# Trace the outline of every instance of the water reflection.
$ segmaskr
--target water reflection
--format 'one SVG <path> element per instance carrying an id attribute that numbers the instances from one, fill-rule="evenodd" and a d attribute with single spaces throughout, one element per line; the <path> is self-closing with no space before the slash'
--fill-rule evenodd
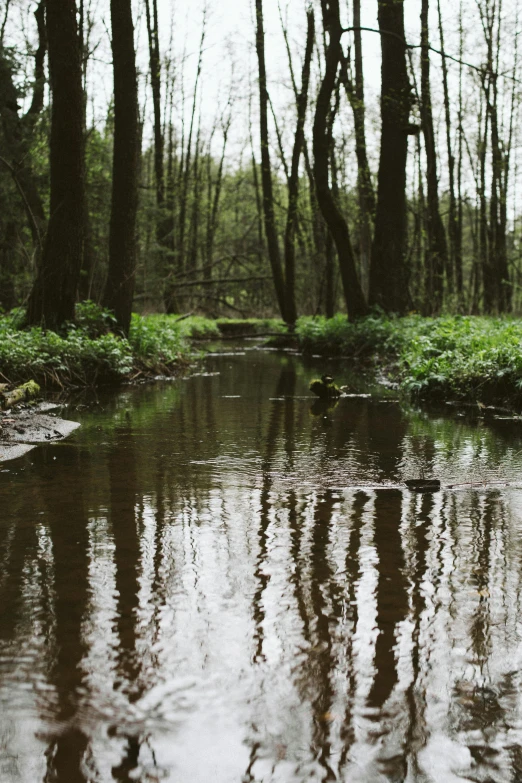
<path id="1" fill-rule="evenodd" d="M 89 470 L 89 455 L 66 448 L 56 451 L 52 459 L 49 451 L 42 460 L 41 475 L 46 489 L 42 496 L 42 504 L 47 522 L 52 554 L 52 565 L 48 572 L 50 586 L 49 617 L 44 619 L 49 622 L 48 637 L 51 653 L 48 666 L 48 680 L 51 687 L 49 704 L 44 698 L 43 705 L 47 717 L 52 716 L 59 729 L 46 751 L 47 768 L 44 780 L 48 783 L 69 780 L 73 783 L 84 783 L 87 779 L 84 760 L 89 738 L 77 720 L 85 673 L 81 666 L 87 649 L 81 628 L 88 618 L 89 589 L 88 524 L 83 487 L 84 474 Z"/>
<path id="2" fill-rule="evenodd" d="M 45 447 L 0 475 L 0 779 L 8 781 L 217 781 L 386 781 L 521 780 L 520 634 L 522 490 L 515 486 L 495 489 L 491 481 L 517 482 L 522 466 L 518 435 L 403 410 L 387 400 L 351 398 L 315 418 L 306 394 L 310 374 L 294 357 L 257 353 L 209 360 L 210 373 L 176 384 L 127 391 L 105 403 L 105 413 L 87 414 L 74 443 Z M 480 477 L 486 487 L 418 496 L 401 489 L 401 480 L 424 471 L 452 483 Z"/>

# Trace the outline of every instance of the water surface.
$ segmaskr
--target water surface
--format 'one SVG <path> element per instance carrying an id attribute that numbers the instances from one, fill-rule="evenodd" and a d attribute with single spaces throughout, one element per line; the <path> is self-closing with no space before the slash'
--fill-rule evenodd
<path id="1" fill-rule="evenodd" d="M 520 781 L 522 777 L 521 614 L 522 548 L 522 426 L 515 421 L 409 410 L 383 395 L 344 398 L 329 412 L 314 408 L 306 390 L 311 377 L 329 369 L 356 393 L 359 380 L 332 366 L 306 367 L 291 354 L 247 350 L 241 354 L 209 358 L 194 378 L 125 390 L 65 415 L 84 424 L 69 442 L 46 446 L 2 468 L 0 482 L 0 781 L 79 783 L 122 781 L 194 783 L 262 783 L 420 781 Z M 433 495 L 412 495 L 400 482 L 423 472 L 458 486 Z"/>

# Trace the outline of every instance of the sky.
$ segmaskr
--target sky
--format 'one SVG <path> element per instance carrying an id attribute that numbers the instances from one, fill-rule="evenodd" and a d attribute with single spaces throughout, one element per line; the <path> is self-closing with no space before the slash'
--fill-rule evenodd
<path id="1" fill-rule="evenodd" d="M 172 51 L 178 73 L 183 66 L 186 97 L 190 99 L 197 65 L 203 15 L 206 10 L 206 30 L 201 81 L 200 106 L 208 124 L 225 104 L 231 92 L 236 102 L 234 115 L 244 123 L 248 110 L 248 95 L 256 90 L 256 74 L 254 0 L 158 0 L 160 17 L 160 32 L 162 56 Z M 278 112 L 292 101 L 287 57 L 281 31 L 280 10 L 287 25 L 297 72 L 304 45 L 307 1 L 303 0 L 264 0 L 267 67 L 270 93 Z M 90 43 L 93 51 L 89 75 L 91 99 L 89 109 L 98 122 L 103 122 L 112 94 L 109 0 L 84 0 L 86 7 L 90 7 L 94 22 Z M 364 69 L 369 104 L 378 100 L 380 81 L 380 38 L 376 33 L 363 32 Z M 6 40 L 20 43 L 35 36 L 32 12 L 37 4 L 32 0 L 11 0 L 10 23 Z M 147 119 L 149 111 L 146 83 L 148 64 L 147 41 L 143 0 L 133 0 L 138 61 L 142 77 L 142 101 Z M 416 43 L 419 39 L 420 0 L 405 0 L 405 23 L 408 41 Z M 459 0 L 441 0 L 449 51 L 457 26 Z M 377 0 L 362 0 L 362 26 L 377 28 Z M 350 24 L 351 0 L 340 0 L 346 24 Z M 438 44 L 436 26 L 436 1 L 432 0 L 432 39 Z M 319 1 L 314 0 L 316 8 L 316 30 L 321 31 Z M 181 92 L 178 78 L 177 101 L 177 114 L 180 115 Z M 466 10 L 475 5 L 476 0 L 463 0 Z M 190 109 L 190 101 L 186 100 L 186 110 Z M 504 0 L 505 4 L 516 0 Z M 252 111 L 256 111 L 255 99 Z"/>
<path id="2" fill-rule="evenodd" d="M 185 75 L 185 92 L 189 97 L 193 90 L 194 76 L 197 65 L 203 15 L 206 8 L 206 32 L 203 58 L 201 108 L 209 123 L 227 100 L 231 89 L 235 99 L 242 107 L 236 106 L 236 116 L 244 121 L 248 112 L 248 94 L 258 88 L 255 82 L 257 66 L 255 46 L 254 0 L 159 0 L 161 45 L 165 55 L 171 47 L 179 67 L 183 59 Z M 288 28 L 297 72 L 305 41 L 307 3 L 303 0 L 264 0 L 267 65 L 270 93 L 279 110 L 292 101 L 287 56 L 282 35 L 279 7 Z M 364 69 L 369 103 L 377 99 L 380 87 L 380 39 L 376 33 L 363 32 Z M 136 35 L 139 64 L 143 74 L 147 71 L 147 43 L 142 0 L 135 3 Z M 405 0 L 405 20 L 408 39 L 414 42 L 419 40 L 420 0 Z M 377 0 L 362 0 L 362 26 L 377 28 Z M 95 90 L 100 109 L 109 101 L 111 89 L 110 78 L 100 79 L 98 64 L 91 75 L 97 85 L 103 84 L 104 90 Z M 95 35 L 104 37 L 98 52 L 104 51 L 103 62 L 111 61 L 105 20 L 104 25 L 97 23 Z M 456 24 L 455 1 L 442 0 L 443 14 L 449 19 L 448 36 Z M 107 0 L 92 0 L 96 5 L 96 18 L 107 20 Z M 352 12 L 348 3 L 343 3 L 346 25 Z M 320 31 L 320 8 L 316 7 L 316 29 Z"/>

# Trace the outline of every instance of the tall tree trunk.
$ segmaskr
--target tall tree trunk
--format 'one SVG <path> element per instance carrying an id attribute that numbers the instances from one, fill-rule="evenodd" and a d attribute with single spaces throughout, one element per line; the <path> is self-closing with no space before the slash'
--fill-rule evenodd
<path id="1" fill-rule="evenodd" d="M 226 149 L 231 122 L 231 115 L 229 115 L 223 125 L 223 144 L 215 183 L 214 184 L 214 191 L 212 196 L 211 166 L 212 162 L 210 147 L 208 154 L 209 160 L 208 179 L 208 214 L 206 238 L 206 262 L 204 270 L 204 275 L 205 279 L 211 279 L 212 275 L 212 266 L 215 238 L 218 222 L 218 217 L 223 179 Z M 257 173 L 254 168 L 255 177 Z"/>
<path id="2" fill-rule="evenodd" d="M 276 295 L 280 312 L 283 319 L 286 319 L 285 304 L 285 283 L 283 275 L 275 218 L 272 177 L 269 150 L 268 123 L 268 98 L 264 43 L 263 0 L 256 0 L 256 46 L 259 71 L 260 117 L 261 165 L 261 173 L 263 200 L 263 208 L 266 240 Z"/>
<path id="3" fill-rule="evenodd" d="M 54 0 L 47 4 L 47 27 L 51 89 L 53 97 L 51 119 L 50 154 L 50 183 L 51 187 L 50 218 L 40 267 L 28 302 L 27 319 L 30 324 L 42 324 L 49 328 L 58 328 L 67 320 L 73 320 L 82 259 L 85 191 L 82 74 L 75 0 Z"/>
<path id="4" fill-rule="evenodd" d="M 486 105 L 483 120 L 483 131 L 481 136 L 481 123 L 479 119 L 479 129 L 478 154 L 480 166 L 479 171 L 479 188 L 478 192 L 479 202 L 479 242 L 483 292 L 483 304 L 484 312 L 489 314 L 493 311 L 495 303 L 495 281 L 491 261 L 491 252 L 487 213 L 486 176 L 487 146 L 489 115 Z M 475 281 L 478 285 L 478 275 Z M 476 296 L 473 300 L 476 304 Z"/>
<path id="5" fill-rule="evenodd" d="M 490 223 L 492 258 L 496 283 L 497 308 L 499 312 L 507 312 L 511 306 L 511 292 L 507 256 L 507 186 L 509 175 L 509 153 L 510 141 L 505 145 L 500 137 L 498 98 L 499 54 L 501 43 L 502 5 L 500 0 L 497 10 L 497 29 L 496 42 L 490 46 L 496 51 L 495 58 L 491 57 L 492 100 L 488 106 L 490 115 L 492 160 L 492 175 L 490 205 Z M 511 128 L 513 112 L 511 111 L 510 124 Z M 517 44 L 515 42 L 515 58 Z"/>
<path id="6" fill-rule="evenodd" d="M 424 255 L 425 218 L 426 213 L 424 187 L 424 176 L 421 157 L 422 152 L 421 147 L 420 136 L 416 136 L 415 155 L 414 179 L 416 179 L 416 197 L 414 205 L 414 226 L 413 231 L 414 235 L 410 257 L 412 260 L 412 268 L 411 272 L 414 296 L 417 295 L 417 298 L 422 298 L 423 259 Z"/>
<path id="7" fill-rule="evenodd" d="M 329 37 L 326 53 L 325 70 L 317 99 L 313 130 L 314 174 L 318 202 L 325 221 L 332 235 L 337 251 L 345 300 L 349 318 L 356 318 L 365 315 L 367 311 L 366 302 L 357 275 L 348 225 L 333 196 L 329 183 L 330 132 L 328 126 L 331 98 L 335 88 L 337 73 L 342 54 L 341 43 L 342 32 L 338 0 L 322 0 L 323 26 Z"/>
<path id="8" fill-rule="evenodd" d="M 458 221 L 455 191 L 455 156 L 452 149 L 451 134 L 451 123 L 450 100 L 447 62 L 445 52 L 444 34 L 440 1 L 437 0 L 438 21 L 442 66 L 446 140 L 448 162 L 449 192 L 448 228 L 449 250 L 447 257 L 446 278 L 448 287 L 451 292 L 455 280 L 457 288 L 459 306 L 462 299 L 462 269 L 456 270 L 457 241 Z"/>
<path id="9" fill-rule="evenodd" d="M 202 68 L 205 38 L 206 34 L 206 9 L 203 14 L 203 20 L 199 48 L 197 70 L 193 90 L 191 116 L 186 149 L 182 151 L 182 157 L 179 174 L 179 199 L 177 249 L 176 273 L 181 274 L 185 273 L 186 251 L 186 227 L 189 204 L 189 192 L 192 157 L 192 141 L 196 114 L 199 82 Z M 175 312 L 177 303 L 175 285 L 170 277 L 166 284 L 164 297 L 166 312 L 170 314 Z M 182 137 L 182 147 L 184 143 L 184 131 Z"/>
<path id="10" fill-rule="evenodd" d="M 189 271 L 193 272 L 197 271 L 198 257 L 199 231 L 201 203 L 201 181 L 202 177 L 200 171 L 201 144 L 200 139 L 200 124 L 198 127 L 194 157 L 193 174 L 193 184 L 192 207 L 191 211 L 188 262 L 187 267 Z"/>
<path id="11" fill-rule="evenodd" d="M 421 0 L 421 117 L 425 148 L 427 167 L 426 175 L 427 183 L 427 227 L 428 241 L 426 262 L 428 283 L 426 297 L 430 312 L 440 313 L 443 297 L 444 270 L 448 268 L 448 256 L 445 232 L 439 209 L 437 162 L 431 101 L 428 18 L 429 8 L 429 0 Z"/>
<path id="12" fill-rule="evenodd" d="M 463 64 L 463 36 L 462 13 L 462 0 L 460 0 L 459 9 L 459 98 L 458 121 L 457 176 L 457 207 L 455 217 L 454 239 L 455 245 L 455 271 L 457 286 L 457 290 L 459 294 L 459 304 L 462 309 L 464 299 L 463 276 L 463 247 L 462 243 L 463 235 L 463 207 L 462 184 L 463 142 L 463 128 L 462 124 L 463 114 L 463 90 L 462 86 Z"/>
<path id="13" fill-rule="evenodd" d="M 178 272 L 182 274 L 185 270 L 185 245 L 186 217 L 188 210 L 188 203 L 192 158 L 192 140 L 196 115 L 198 88 L 202 65 L 203 50 L 205 37 L 205 26 L 203 26 L 200 42 L 197 71 L 194 85 L 190 123 L 185 155 L 184 156 L 184 168 L 182 174 L 180 200 L 179 221 L 178 250 Z"/>
<path id="14" fill-rule="evenodd" d="M 84 210 L 84 233 L 83 252 L 78 295 L 80 301 L 91 299 L 96 258 L 92 234 L 92 227 L 89 198 L 90 193 L 89 184 L 89 171 L 86 170 L 86 194 Z M 87 103 L 88 99 L 87 88 L 87 71 L 89 59 L 89 32 L 91 28 L 90 23 L 91 19 L 89 9 L 85 9 L 85 0 L 80 0 L 79 7 L 79 35 L 80 55 L 82 66 L 82 79 L 84 103 L 84 110 L 83 123 L 85 140 L 88 141 L 87 120 Z"/>
<path id="15" fill-rule="evenodd" d="M 112 196 L 109 247 L 109 268 L 104 297 L 104 305 L 114 311 L 118 327 L 124 335 L 129 333 L 136 272 L 136 221 L 138 197 L 139 143 L 138 95 L 131 0 L 111 0 L 112 45 L 114 78 L 114 139 Z"/>
<path id="16" fill-rule="evenodd" d="M 509 178 L 511 167 L 511 158 L 513 146 L 514 130 L 519 100 L 516 75 L 518 71 L 519 60 L 518 53 L 518 35 L 515 39 L 515 48 L 512 77 L 511 100 L 508 136 L 507 144 L 502 152 L 502 166 L 499 183 L 500 187 L 500 209 L 499 230 L 503 238 L 503 246 L 502 263 L 500 271 L 500 302 L 501 310 L 507 312 L 511 311 L 513 303 L 513 282 L 509 276 L 507 252 L 507 202 Z"/>
<path id="17" fill-rule="evenodd" d="M 161 234 L 162 211 L 165 197 L 164 186 L 164 139 L 161 114 L 161 65 L 159 45 L 158 20 L 157 0 L 145 0 L 145 4 L 149 49 L 150 76 L 153 102 L 153 111 L 154 119 L 153 123 L 154 137 L 154 165 L 156 189 L 156 200 L 158 211 L 157 225 L 158 243 L 162 239 Z"/>
<path id="18" fill-rule="evenodd" d="M 406 49 L 404 25 L 404 0 L 378 0 L 378 18 L 381 41 L 382 62 L 381 71 L 381 113 L 382 121 L 376 216 L 370 275 L 370 303 L 381 306 L 386 312 L 405 313 L 410 306 L 410 296 L 408 288 L 408 272 L 405 261 L 407 225 L 406 204 L 406 167 L 411 96 L 406 63 Z"/>
<path id="19" fill-rule="evenodd" d="M 341 74 L 352 109 L 354 120 L 357 164 L 358 168 L 357 181 L 359 208 L 358 224 L 359 234 L 359 250 L 362 284 L 363 289 L 368 295 L 373 225 L 375 217 L 375 195 L 368 161 L 365 128 L 365 106 L 361 24 L 361 0 L 354 0 L 353 7 L 354 51 L 355 79 L 353 84 L 349 76 L 349 63 L 347 58 L 343 56 Z"/>
<path id="20" fill-rule="evenodd" d="M 314 44 L 315 32 L 315 27 L 313 9 L 308 9 L 307 14 L 307 35 L 305 53 L 302 72 L 301 91 L 297 97 L 297 121 L 288 186 L 288 210 L 285 237 L 285 287 L 286 292 L 285 303 L 286 320 L 290 324 L 294 324 L 297 318 L 295 295 L 295 233 L 297 221 L 299 181 L 299 166 L 304 140 L 304 127 L 306 116 L 310 70 Z"/>
<path id="21" fill-rule="evenodd" d="M 308 181 L 308 189 L 311 223 L 313 261 L 316 271 L 320 273 L 319 298 L 319 309 L 321 305 L 325 276 L 327 281 L 332 280 L 331 290 L 332 294 L 331 301 L 333 302 L 333 274 L 329 274 L 333 267 L 333 241 L 326 226 L 318 205 L 313 171 L 306 138 L 304 133 L 302 147 L 306 174 Z M 288 60 L 290 73 L 294 95 L 297 107 L 300 95 L 296 81 L 287 28 L 283 22 L 280 4 L 279 9 L 282 29 Z M 326 310 L 327 318 L 330 311 L 327 303 Z M 333 304 L 332 305 L 332 317 L 333 315 Z M 330 301 L 327 295 L 327 302 Z"/>

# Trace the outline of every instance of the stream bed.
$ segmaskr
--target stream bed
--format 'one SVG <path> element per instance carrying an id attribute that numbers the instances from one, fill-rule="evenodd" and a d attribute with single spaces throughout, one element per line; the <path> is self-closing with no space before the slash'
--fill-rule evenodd
<path id="1" fill-rule="evenodd" d="M 244 349 L 207 357 L 192 377 L 104 393 L 63 411 L 82 425 L 67 442 L 46 444 L 20 459 L 0 465 L 0 782 L 8 783 L 101 783 L 124 781 L 184 783 L 429 782 L 475 781 L 500 783 L 522 781 L 522 422 L 507 415 L 448 406 L 430 412 L 401 405 L 390 390 L 380 389 L 334 362 L 304 361 L 292 353 L 258 350 L 249 342 Z M 310 399 L 308 383 L 327 371 L 350 393 L 329 410 Z M 421 476 L 441 478 L 443 490 L 432 494 L 410 493 L 403 481 Z"/>

